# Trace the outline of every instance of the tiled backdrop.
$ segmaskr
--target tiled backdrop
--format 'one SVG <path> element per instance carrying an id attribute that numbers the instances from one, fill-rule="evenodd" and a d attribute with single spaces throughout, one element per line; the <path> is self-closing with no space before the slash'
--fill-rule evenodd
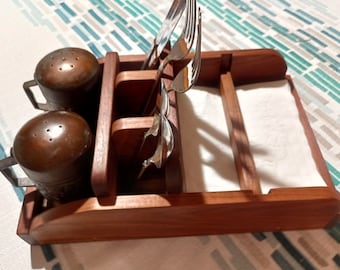
<path id="1" fill-rule="evenodd" d="M 199 5 L 203 7 L 203 50 L 238 49 L 268 47 L 277 49 L 285 58 L 289 68 L 288 73 L 292 75 L 325 159 L 335 185 L 340 191 L 340 105 L 340 85 L 339 81 L 340 59 L 340 22 L 337 10 L 322 1 L 312 0 L 261 0 L 253 1 L 231 0 L 198 0 Z M 49 32 L 50 37 L 59 47 L 68 46 L 79 46 L 90 49 L 97 57 L 102 57 L 108 51 L 116 51 L 122 54 L 143 53 L 147 51 L 170 5 L 170 1 L 160 3 L 160 0 L 118 0 L 114 1 L 94 0 L 75 0 L 71 1 L 45 0 L 11 0 L 9 4 L 33 30 Z M 210 267 L 203 269 L 340 269 L 340 227 L 338 225 L 326 230 L 276 233 L 212 236 L 178 239 L 137 241 L 131 244 L 141 246 L 132 256 L 141 256 L 143 248 L 149 248 L 159 254 L 171 246 L 176 249 L 180 245 L 186 244 L 200 255 L 196 263 L 202 267 L 206 265 Z M 42 248 L 36 247 L 32 249 L 33 268 L 36 261 L 43 261 L 42 266 L 52 269 L 88 269 L 89 262 L 84 254 L 91 253 L 78 244 L 64 246 L 46 246 Z M 8 154 L 9 148 L 16 130 L 12 127 L 7 114 L 0 110 L 0 156 Z M 0 245 L 0 269 L 17 269 L 14 261 L 11 267 L 11 250 Z M 108 255 L 107 248 L 110 243 L 92 243 L 87 245 L 88 250 L 97 249 Z M 182 261 L 179 266 L 191 269 L 195 262 L 191 259 Z M 138 269 L 150 269 L 150 265 L 143 260 Z M 107 262 L 102 269 L 114 269 L 108 266 L 124 265 Z M 2 28 L 15 27 L 15 21 L 9 23 L 13 25 L 4 26 L 8 21 L 4 20 Z M 22 189 L 13 189 L 18 194 L 16 198 L 22 199 Z M 133 259 L 130 264 L 125 263 L 126 269 L 133 269 Z M 23 251 L 27 253 L 26 244 L 19 241 Z M 34 64 L 29 69 L 25 74 L 33 74 Z M 15 220 L 7 226 L 16 227 Z M 9 94 L 1 90 L 2 98 Z M 153 269 L 173 269 L 159 266 Z M 5 196 L 9 201 L 11 194 L 7 192 Z M 46 42 L 43 37 L 35 42 Z M 19 78 L 22 82 L 31 78 Z M 4 69 L 1 76 L 7 76 Z M 0 233 L 2 239 L 8 239 Z M 50 51 L 57 49 L 51 46 Z M 178 258 L 174 253 L 172 258 Z M 119 250 L 112 250 L 118 254 Z M 78 268 L 74 268 L 78 261 Z"/>

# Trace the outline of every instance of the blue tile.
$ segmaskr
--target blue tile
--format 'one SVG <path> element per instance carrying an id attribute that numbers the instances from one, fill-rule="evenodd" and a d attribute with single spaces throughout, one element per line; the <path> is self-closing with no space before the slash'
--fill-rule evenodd
<path id="1" fill-rule="evenodd" d="M 108 52 L 112 51 L 112 49 L 108 44 L 104 43 L 102 46 L 106 52 Z"/>
<path id="2" fill-rule="evenodd" d="M 296 12 L 302 16 L 305 17 L 310 20 L 316 22 L 320 24 L 324 24 L 324 22 L 317 18 L 311 15 L 311 14 L 304 11 L 300 9 L 299 8 Z"/>
<path id="3" fill-rule="evenodd" d="M 54 6 L 54 4 L 52 0 L 44 0 L 46 4 L 48 4 L 50 6 Z"/>
<path id="4" fill-rule="evenodd" d="M 324 30 L 321 31 L 321 33 L 322 33 L 337 43 L 340 43 L 340 35 L 338 35 L 334 32 L 332 28 L 328 29 L 328 31 Z"/>
<path id="5" fill-rule="evenodd" d="M 92 9 L 91 9 L 88 11 L 89 13 L 99 24 L 104 25 L 105 25 L 105 21 Z"/>
<path id="6" fill-rule="evenodd" d="M 289 54 L 305 68 L 305 69 L 312 66 L 312 64 L 304 58 L 297 53 L 298 52 L 293 51 L 292 50 Z"/>
<path id="7" fill-rule="evenodd" d="M 333 92 L 335 93 L 339 91 L 339 88 L 338 87 L 334 87 L 327 79 L 316 72 L 314 71 L 310 72 L 311 75 L 327 88 L 329 92 Z"/>
<path id="8" fill-rule="evenodd" d="M 134 11 L 137 15 L 141 15 L 145 14 L 145 8 L 144 11 L 141 7 L 141 4 L 138 2 L 136 2 L 126 1 L 126 3 L 130 8 L 134 10 Z"/>
<path id="9" fill-rule="evenodd" d="M 124 8 L 128 13 L 134 17 L 137 17 L 138 15 L 138 13 L 133 10 L 130 6 L 124 6 Z"/>
<path id="10" fill-rule="evenodd" d="M 97 45 L 91 42 L 87 44 L 89 45 L 88 46 L 93 54 L 98 58 L 103 57 L 103 55 L 100 50 L 97 46 Z"/>
<path id="11" fill-rule="evenodd" d="M 276 232 L 272 234 L 275 236 L 275 237 L 285 249 L 295 260 L 303 269 L 308 270 L 312 270 L 316 269 L 303 253 L 302 253 L 297 249 L 283 232 Z M 285 269 L 290 269 L 288 268 L 282 268 Z"/>
<path id="12" fill-rule="evenodd" d="M 66 24 L 70 23 L 70 20 L 68 15 L 64 13 L 61 9 L 56 9 L 55 12 Z"/>
<path id="13" fill-rule="evenodd" d="M 304 66 L 292 56 L 289 54 L 283 51 L 281 51 L 281 52 L 285 59 L 289 68 L 293 70 L 299 74 L 302 74 L 306 69 L 306 67 Z"/>
<path id="14" fill-rule="evenodd" d="M 331 64 L 328 66 L 336 72 L 339 73 L 340 71 L 340 67 L 338 66 L 336 66 L 332 64 Z"/>
<path id="15" fill-rule="evenodd" d="M 265 12 L 274 17 L 276 16 L 276 14 L 261 4 L 256 1 L 251 1 L 252 5 L 253 4 Z"/>
<path id="16" fill-rule="evenodd" d="M 323 47 L 327 47 L 327 44 L 323 42 L 319 39 L 317 38 L 313 35 L 301 29 L 298 29 L 298 33 L 299 32 L 311 39 L 318 44 Z"/>
<path id="17" fill-rule="evenodd" d="M 283 255 L 282 253 L 276 250 L 271 254 L 271 256 L 273 259 L 278 265 L 281 269 L 288 270 L 294 270 L 294 268 L 289 262 Z"/>
<path id="18" fill-rule="evenodd" d="M 81 27 L 82 25 L 86 31 L 97 40 L 101 39 L 100 38 L 100 37 L 87 23 L 83 21 L 83 22 L 80 23 Z"/>
<path id="19" fill-rule="evenodd" d="M 231 17 L 237 20 L 239 20 L 242 18 L 234 12 L 228 8 L 227 7 L 224 11 L 228 17 Z"/>
<path id="20" fill-rule="evenodd" d="M 56 258 L 54 251 L 51 245 L 42 245 L 41 248 L 42 251 L 45 259 L 48 261 L 52 261 L 55 257 Z"/>
<path id="21" fill-rule="evenodd" d="M 112 21 L 115 20 L 115 16 L 113 15 L 107 10 L 100 6 L 99 5 L 98 9 L 102 14 Z"/>
<path id="22" fill-rule="evenodd" d="M 73 16 L 73 17 L 77 15 L 65 2 L 63 2 L 59 5 L 70 15 Z"/>
<path id="23" fill-rule="evenodd" d="M 329 96 L 333 98 L 336 102 L 340 104 L 340 97 L 332 92 L 327 93 L 329 94 Z"/>
<path id="24" fill-rule="evenodd" d="M 148 44 L 143 43 L 139 43 L 137 44 L 140 49 L 145 53 L 146 53 L 150 50 L 150 46 L 146 45 Z"/>
<path id="25" fill-rule="evenodd" d="M 306 24 L 310 25 L 313 22 L 307 18 L 306 18 L 301 15 L 294 12 L 290 9 L 285 9 L 283 10 L 297 19 L 301 21 Z"/>
<path id="26" fill-rule="evenodd" d="M 340 171 L 337 170 L 333 165 L 326 161 L 326 164 L 329 171 L 332 177 L 332 179 L 335 185 L 339 185 L 340 183 Z"/>
<path id="27" fill-rule="evenodd" d="M 87 42 L 88 40 L 89 42 L 89 39 L 87 35 L 76 25 L 73 25 L 72 28 L 81 38 L 83 40 Z"/>
<path id="28" fill-rule="evenodd" d="M 328 90 L 325 86 L 324 88 L 324 85 L 320 84 L 316 79 L 315 81 L 315 78 L 308 74 L 305 74 L 304 76 L 309 82 L 317 87 L 321 90 L 325 92 L 329 91 Z"/>
<path id="29" fill-rule="evenodd" d="M 336 36 L 340 37 L 340 32 L 331 26 L 327 28 L 330 32 L 334 33 Z"/>
<path id="30" fill-rule="evenodd" d="M 116 31 L 111 31 L 111 33 L 114 37 L 115 38 L 127 49 L 130 50 L 133 48 L 119 35 Z"/>
<path id="31" fill-rule="evenodd" d="M 111 14 L 118 20 L 123 24 L 126 25 L 128 25 L 128 22 L 119 14 L 117 12 L 111 11 Z"/>
<path id="32" fill-rule="evenodd" d="M 285 0 L 279 0 L 277 1 L 284 5 L 288 7 L 292 6 L 291 5 L 290 3 Z"/>
<path id="33" fill-rule="evenodd" d="M 291 50 L 281 42 L 274 38 L 270 36 L 267 36 L 266 39 L 275 45 L 275 47 L 279 49 L 280 50 L 287 51 Z"/>

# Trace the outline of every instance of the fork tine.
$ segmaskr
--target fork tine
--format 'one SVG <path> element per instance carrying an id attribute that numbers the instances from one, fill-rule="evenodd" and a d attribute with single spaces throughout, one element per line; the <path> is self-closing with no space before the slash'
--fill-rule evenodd
<path id="1" fill-rule="evenodd" d="M 201 38 L 202 34 L 201 30 L 202 30 L 201 10 L 199 7 L 198 15 L 197 34 L 197 38 L 195 52 L 193 63 L 193 84 L 195 83 L 200 73 L 201 63 Z"/>
<path id="2" fill-rule="evenodd" d="M 185 26 L 182 33 L 183 36 L 186 36 L 190 31 L 192 8 L 192 4 L 193 0 L 189 0 L 187 1 L 186 10 L 186 15 Z"/>
<path id="3" fill-rule="evenodd" d="M 186 19 L 184 28 L 180 36 L 172 47 L 168 55 L 163 59 L 159 59 L 161 60 L 158 68 L 156 77 L 152 88 L 143 108 L 142 114 L 145 115 L 150 109 L 152 100 L 155 96 L 155 92 L 157 88 L 158 83 L 163 73 L 165 67 L 172 61 L 177 61 L 183 59 L 190 51 L 193 45 L 195 39 L 196 25 L 196 21 L 197 5 L 196 0 L 186 0 Z"/>
<path id="4" fill-rule="evenodd" d="M 174 0 L 163 22 L 161 27 L 158 32 L 153 41 L 153 46 L 151 47 L 141 68 L 143 70 L 152 67 L 154 63 L 156 58 L 161 54 L 173 31 L 182 15 L 186 4 L 186 0 Z"/>
<path id="5" fill-rule="evenodd" d="M 189 17 L 191 10 L 191 4 L 192 0 L 187 0 L 186 7 L 186 11 L 185 26 L 182 31 L 181 35 L 183 35 L 189 31 L 190 25 L 190 21 Z"/>
<path id="6" fill-rule="evenodd" d="M 197 36 L 196 41 L 195 52 L 193 57 L 186 67 L 183 68 L 176 76 L 167 90 L 168 92 L 171 91 L 175 91 L 179 93 L 183 93 L 189 90 L 196 82 L 200 73 L 201 61 L 201 38 L 202 34 L 201 29 L 201 9 L 199 9 L 197 28 Z M 187 78 L 187 80 L 183 80 L 183 77 Z"/>
<path id="7" fill-rule="evenodd" d="M 187 34 L 187 38 L 188 40 L 193 41 L 194 40 L 195 32 L 196 17 L 196 13 L 197 7 L 196 0 L 191 0 L 190 7 L 190 14 L 191 14 L 188 26 L 189 29 Z"/>

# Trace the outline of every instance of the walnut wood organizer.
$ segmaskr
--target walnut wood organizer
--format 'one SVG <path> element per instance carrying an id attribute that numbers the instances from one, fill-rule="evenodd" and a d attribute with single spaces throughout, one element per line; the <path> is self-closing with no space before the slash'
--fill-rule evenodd
<path id="1" fill-rule="evenodd" d="M 141 181 L 132 181 L 134 172 L 143 159 L 151 155 L 156 141 L 151 139 L 140 154 L 136 154 L 143 134 L 152 123 L 152 116 L 142 117 L 140 112 L 155 78 L 156 71 L 139 71 L 144 56 L 120 56 L 116 53 L 109 53 L 103 58 L 99 60 L 103 69 L 102 84 L 99 90 L 100 99 L 91 179 L 94 196 L 89 198 L 53 207 L 45 207 L 42 198 L 34 188 L 27 188 L 17 230 L 18 235 L 31 244 L 60 243 L 155 237 L 163 237 L 246 232 L 320 228 L 328 226 L 339 220 L 340 197 L 333 184 L 291 79 L 286 74 L 286 63 L 279 53 L 270 49 L 203 52 L 201 73 L 198 84 L 203 85 L 214 85 L 220 89 L 240 186 L 240 191 L 186 193 L 182 192 L 181 167 L 181 147 L 175 94 L 171 94 L 170 118 L 175 136 L 175 150 L 162 170 L 149 170 Z M 234 86 L 243 84 L 284 79 L 288 77 L 299 114 L 300 120 L 304 128 L 317 167 L 327 186 L 321 187 L 285 188 L 272 189 L 269 194 L 262 194 L 237 99 Z M 170 80 L 173 73 L 186 63 L 187 59 L 168 68 L 166 76 Z"/>

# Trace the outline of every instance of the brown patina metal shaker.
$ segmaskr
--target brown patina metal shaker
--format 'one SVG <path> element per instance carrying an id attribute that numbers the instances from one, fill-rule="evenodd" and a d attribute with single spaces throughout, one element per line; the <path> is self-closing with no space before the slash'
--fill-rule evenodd
<path id="1" fill-rule="evenodd" d="M 92 195 L 90 179 L 90 173 L 92 157 L 93 137 L 90 129 L 86 121 L 76 113 L 63 111 L 51 111 L 39 115 L 33 118 L 24 124 L 18 132 L 15 137 L 12 150 L 12 154 L 15 160 L 36 186 L 42 195 L 47 199 L 55 204 L 67 202 L 90 196 Z"/>
<path id="2" fill-rule="evenodd" d="M 98 93 L 97 84 L 100 77 L 100 66 L 95 56 L 87 50 L 79 48 L 67 47 L 56 50 L 48 54 L 40 60 L 35 69 L 34 75 L 34 79 L 26 82 L 22 85 L 26 94 L 33 105 L 36 109 L 45 110 L 61 110 L 72 111 L 78 113 L 87 119 L 87 113 L 91 110 L 95 112 L 96 108 L 91 108 L 91 103 Z M 46 103 L 39 103 L 34 93 L 33 88 L 37 84 L 46 100 Z"/>

